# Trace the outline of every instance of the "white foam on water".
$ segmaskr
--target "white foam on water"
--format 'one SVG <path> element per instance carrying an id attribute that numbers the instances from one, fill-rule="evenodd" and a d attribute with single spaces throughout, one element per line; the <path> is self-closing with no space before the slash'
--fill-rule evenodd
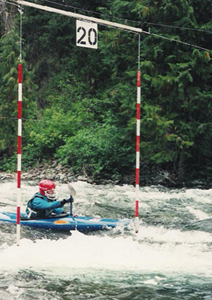
<path id="1" fill-rule="evenodd" d="M 66 239 L 54 240 L 45 240 L 47 239 L 33 241 L 26 239 L 21 239 L 21 246 L 12 246 L 8 247 L 4 244 L 0 249 L 0 271 L 17 271 L 23 269 L 31 269 L 35 271 L 51 272 L 53 274 L 67 275 L 71 272 L 77 272 L 83 270 L 128 270 L 136 272 L 148 272 L 153 273 L 158 272 L 164 274 L 169 273 L 204 274 L 212 277 L 212 268 L 211 251 L 208 250 L 207 243 L 212 241 L 212 235 L 205 233 L 193 232 L 192 236 L 188 233 L 175 230 L 173 232 L 170 230 L 149 228 L 138 234 L 139 238 L 120 236 L 113 238 L 106 235 L 102 236 L 95 236 L 85 235 L 76 231 L 71 236 Z"/>
<path id="2" fill-rule="evenodd" d="M 161 243 L 181 244 L 185 245 L 185 247 L 189 245 L 190 244 L 198 245 L 198 244 L 202 245 L 205 243 L 212 243 L 212 234 L 206 232 L 194 231 L 182 231 L 175 229 L 167 229 L 162 226 L 160 227 L 156 227 L 150 226 L 146 227 L 144 226 L 140 226 L 139 232 L 137 236 L 137 240 L 142 241 L 154 242 Z"/>
<path id="3" fill-rule="evenodd" d="M 198 209 L 197 209 L 190 207 L 186 206 L 188 207 L 186 207 L 189 212 L 195 216 L 198 220 L 202 220 L 210 218 L 210 215 Z"/>
<path id="4" fill-rule="evenodd" d="M 185 190 L 185 195 L 187 198 L 191 198 L 196 202 L 198 202 L 208 204 L 212 204 L 212 189 L 205 190 L 195 189 L 189 189 Z"/>

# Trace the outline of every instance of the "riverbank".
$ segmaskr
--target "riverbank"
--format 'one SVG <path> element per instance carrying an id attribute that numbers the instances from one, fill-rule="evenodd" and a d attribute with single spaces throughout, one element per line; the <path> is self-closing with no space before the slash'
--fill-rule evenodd
<path id="1" fill-rule="evenodd" d="M 36 167 L 25 170 L 22 171 L 21 178 L 24 181 L 33 181 L 38 182 L 43 179 L 49 179 L 57 182 L 64 183 L 80 181 L 84 181 L 93 184 L 99 184 L 104 185 L 108 184 L 117 185 L 125 185 L 123 184 L 134 185 L 135 183 L 135 176 L 133 171 L 132 174 L 112 175 L 106 178 L 94 178 L 89 176 L 84 172 L 76 174 L 74 171 L 69 168 L 57 163 L 57 161 L 53 161 L 47 164 L 37 165 Z M 171 188 L 181 188 L 185 187 L 190 188 L 204 188 L 208 189 L 212 187 L 212 182 L 209 180 L 192 180 L 185 182 L 181 182 L 172 174 L 168 172 L 163 170 L 153 169 L 154 170 L 145 171 L 141 170 L 140 175 L 140 186 L 160 185 Z M 16 172 L 8 172 L 0 171 L 0 181 L 16 180 Z"/>

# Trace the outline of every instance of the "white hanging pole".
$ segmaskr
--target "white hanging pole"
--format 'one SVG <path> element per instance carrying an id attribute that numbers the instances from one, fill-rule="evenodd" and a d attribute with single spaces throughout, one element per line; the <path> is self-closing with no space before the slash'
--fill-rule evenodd
<path id="1" fill-rule="evenodd" d="M 20 0 L 17 0 L 17 3 L 21 5 L 28 6 L 46 11 L 55 13 L 60 14 L 78 19 L 85 20 L 89 21 L 87 22 L 92 22 L 103 25 L 108 26 L 114 27 L 128 31 L 139 33 L 143 33 L 142 29 L 134 27 L 121 24 L 109 21 L 96 18 L 87 16 L 84 15 L 71 12 L 62 10 L 47 6 L 41 5 L 34 3 L 29 2 Z"/>
<path id="2" fill-rule="evenodd" d="M 140 34 L 138 34 L 138 61 L 137 80 L 137 109 L 136 128 L 136 163 L 135 182 L 136 193 L 135 208 L 135 232 L 138 233 L 139 229 L 139 181 L 140 161 L 140 105 L 141 93 L 140 89 L 141 81 L 140 60 Z"/>
<path id="3" fill-rule="evenodd" d="M 21 62 L 22 58 L 21 51 L 22 53 L 22 12 L 21 7 L 19 11 L 20 13 L 20 58 L 19 56 L 20 63 L 18 66 L 18 129 L 17 150 L 17 216 L 16 220 L 17 230 L 17 246 L 19 246 L 20 242 L 20 216 L 21 196 L 21 149 L 22 129 L 22 66 Z"/>

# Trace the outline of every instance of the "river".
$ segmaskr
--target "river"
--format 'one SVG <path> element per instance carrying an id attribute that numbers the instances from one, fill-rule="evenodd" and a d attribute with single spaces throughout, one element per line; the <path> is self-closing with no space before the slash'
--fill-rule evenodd
<path id="1" fill-rule="evenodd" d="M 92 233 L 83 233 L 76 231 L 69 233 L 62 233 L 21 227 L 21 236 L 20 247 L 16 246 L 16 225 L 0 222 L 0 300 L 13 300 L 17 299 L 26 300 L 79 300 L 83 299 L 104 300 L 119 300 L 149 299 L 172 300 L 178 299 L 189 300 L 212 300 L 212 189 L 169 189 L 162 186 L 140 187 L 140 224 L 139 233 L 135 235 L 132 223 L 126 228 L 116 228 L 108 231 Z M 131 185 L 118 186 L 106 185 L 92 185 L 81 181 L 72 183 L 77 193 L 74 204 L 73 213 L 80 215 L 88 215 L 123 219 L 128 218 L 133 220 L 134 214 L 135 190 Z M 16 211 L 16 183 L 12 181 L 0 182 L 0 211 Z M 37 190 L 35 182 L 22 182 L 22 212 L 27 202 Z M 67 184 L 57 184 L 58 197 L 62 199 L 68 196 Z"/>

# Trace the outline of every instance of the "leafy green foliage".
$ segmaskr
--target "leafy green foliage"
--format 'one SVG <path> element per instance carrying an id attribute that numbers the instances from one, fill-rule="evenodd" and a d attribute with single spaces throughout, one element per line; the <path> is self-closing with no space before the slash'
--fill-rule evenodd
<path id="1" fill-rule="evenodd" d="M 121 147 L 122 138 L 119 134 L 120 130 L 113 125 L 107 124 L 96 124 L 96 126 L 94 127 L 83 128 L 77 132 L 77 134 L 73 136 L 68 138 L 65 145 L 60 147 L 57 152 L 57 156 L 61 162 L 71 166 L 78 171 L 82 170 L 87 174 L 98 178 L 103 175 L 106 176 L 116 174 L 120 168 L 124 166 L 124 154 L 126 154 L 126 149 Z"/>
<path id="2" fill-rule="evenodd" d="M 24 84 L 23 161 L 27 168 L 39 161 L 55 158 L 77 171 L 82 171 L 96 177 L 133 172 L 135 165 L 136 103 L 136 73 L 138 66 L 138 38 L 136 34 L 106 27 L 99 26 L 99 41 L 98 50 L 80 48 L 75 46 L 75 20 L 59 15 L 52 14 L 26 7 L 23 17 L 24 49 Z M 209 0 L 163 0 L 159 1 L 145 0 L 93 0 L 86 3 L 82 0 L 74 1 L 67 0 L 66 4 L 85 9 L 82 13 L 90 15 L 89 11 L 101 13 L 103 19 L 139 27 L 150 34 L 141 34 L 141 61 L 139 66 L 141 71 L 141 167 L 149 168 L 154 165 L 174 173 L 181 180 L 203 176 L 212 178 L 212 147 L 212 109 L 211 105 L 212 89 L 211 52 L 193 48 L 189 44 L 197 45 L 212 50 L 211 33 L 212 29 L 211 20 L 212 8 Z M 0 60 L 0 114 L 0 154 L 2 158 L 2 167 L 6 168 L 12 163 L 15 151 L 16 132 L 17 70 L 19 51 L 18 29 L 14 27 L 6 36 L 1 36 Z M 185 45 L 170 40 L 176 40 L 189 43 Z"/>
<path id="3" fill-rule="evenodd" d="M 18 85 L 17 81 L 18 73 L 18 65 L 20 62 L 18 59 L 20 54 L 19 47 L 19 37 L 15 27 L 12 27 L 11 31 L 0 39 L 0 83 L 0 97 L 1 101 L 0 108 L 0 155 L 12 155 L 16 149 L 17 131 L 17 101 Z M 34 99 L 32 93 L 32 89 L 36 91 L 36 87 L 32 81 L 33 74 L 30 72 L 25 72 L 26 68 L 25 60 L 22 60 L 23 72 L 23 78 L 25 85 L 23 100 L 23 118 L 27 118 L 29 114 L 32 115 L 36 107 L 34 104 Z M 28 97 L 30 97 L 30 102 L 28 98 Z M 24 51 L 23 56 L 24 58 Z"/>

